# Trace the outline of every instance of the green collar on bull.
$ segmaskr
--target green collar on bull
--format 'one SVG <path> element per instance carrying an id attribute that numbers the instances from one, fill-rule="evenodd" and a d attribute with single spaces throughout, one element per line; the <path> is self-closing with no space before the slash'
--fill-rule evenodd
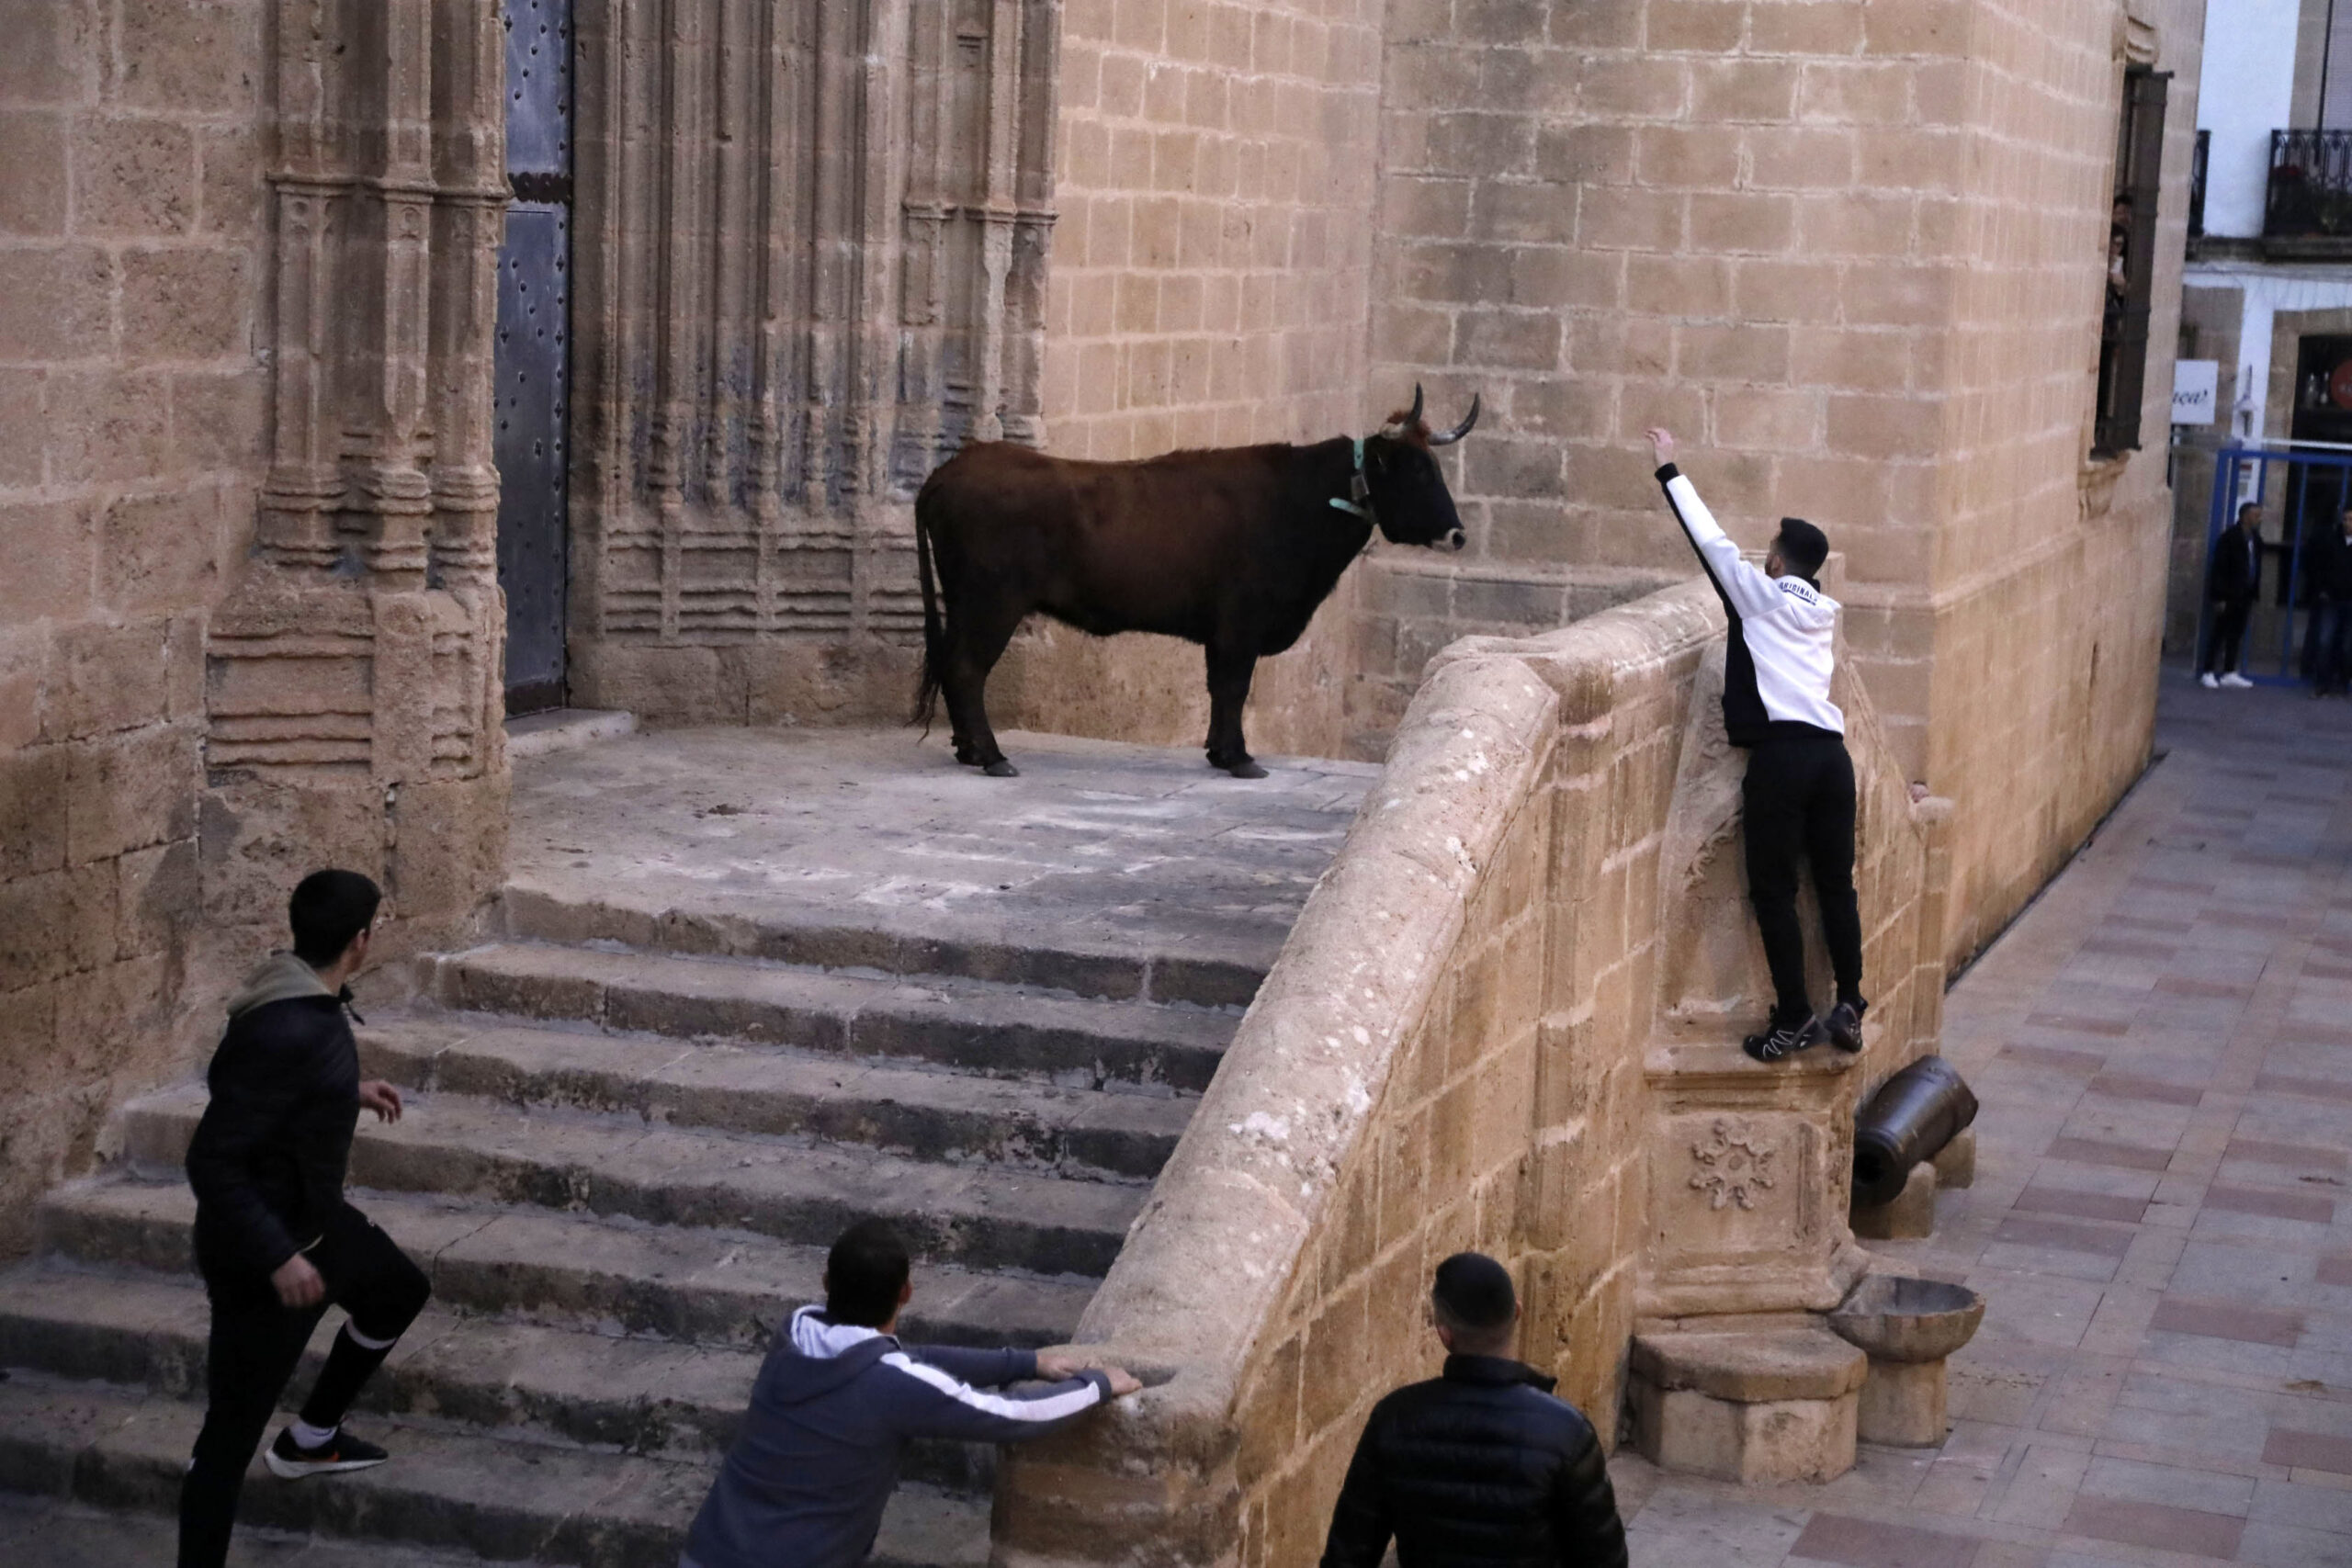
<path id="1" fill-rule="evenodd" d="M 1369 523 L 1377 521 L 1368 502 L 1369 489 L 1364 471 L 1364 437 L 1353 438 L 1353 471 L 1350 480 L 1350 496 L 1345 499 L 1334 497 L 1329 499 L 1329 504 L 1333 508 L 1354 515 Z"/>

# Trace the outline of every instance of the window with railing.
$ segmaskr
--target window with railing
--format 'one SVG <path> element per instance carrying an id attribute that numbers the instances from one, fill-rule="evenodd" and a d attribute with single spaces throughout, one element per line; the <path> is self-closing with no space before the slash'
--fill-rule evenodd
<path id="1" fill-rule="evenodd" d="M 2119 131 L 2092 446 L 2094 457 L 2113 456 L 2139 448 L 2154 267 L 2154 249 L 2165 116 L 2170 74 L 2135 66 L 2126 72 Z"/>
<path id="2" fill-rule="evenodd" d="M 2273 130 L 2264 231 L 2266 237 L 2352 236 L 2352 129 Z"/>

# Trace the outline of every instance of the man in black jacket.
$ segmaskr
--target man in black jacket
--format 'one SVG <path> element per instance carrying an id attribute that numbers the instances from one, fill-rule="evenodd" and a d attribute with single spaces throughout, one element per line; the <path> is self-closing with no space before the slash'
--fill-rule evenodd
<path id="1" fill-rule="evenodd" d="M 1551 1394 L 1554 1380 L 1510 1358 L 1519 1314 L 1510 1275 L 1498 1261 L 1478 1253 L 1461 1253 L 1437 1269 L 1430 1306 L 1438 1337 L 1449 1352 L 1441 1378 L 1397 1389 L 1375 1404 L 1351 1461 L 1330 1528 L 1321 1568 L 1377 1568 L 1393 1535 L 1402 1568 L 1626 1568 L 1625 1536 L 1596 1433 L 1577 1409 Z"/>
<path id="2" fill-rule="evenodd" d="M 2254 683 L 2238 672 L 2244 630 L 2259 592 L 2261 547 L 2259 534 L 2260 503 L 2247 502 L 2240 507 L 2235 527 L 2222 531 L 2210 553 L 2206 584 L 2207 598 L 2214 604 L 2212 623 L 2199 674 L 2200 683 L 2210 689 L 2222 686 L 2248 687 Z"/>
<path id="3" fill-rule="evenodd" d="M 294 950 L 265 961 L 229 1004 L 230 1022 L 207 1073 L 210 1100 L 191 1141 L 185 1166 L 198 1200 L 194 1247 L 212 1312 L 207 1367 L 208 1409 L 180 1497 L 179 1568 L 221 1568 L 245 1472 L 302 1352 L 330 1302 L 349 1314 L 305 1404 L 267 1450 L 268 1468 L 286 1479 L 366 1468 L 385 1461 L 385 1450 L 341 1430 L 342 1416 L 430 1295 L 424 1273 L 342 1195 L 345 1168 L 359 1111 L 396 1122 L 403 1106 L 393 1085 L 360 1078 L 355 1041 L 345 1017 L 350 980 L 365 965 L 380 890 L 359 874 L 328 870 L 303 878 L 288 904 Z"/>
<path id="4" fill-rule="evenodd" d="M 2307 570 L 2312 579 L 2311 626 L 2315 649 L 2312 670 L 2314 696 L 2343 695 L 2352 682 L 2352 506 L 2341 512 L 2337 527 L 2322 536 Z"/>

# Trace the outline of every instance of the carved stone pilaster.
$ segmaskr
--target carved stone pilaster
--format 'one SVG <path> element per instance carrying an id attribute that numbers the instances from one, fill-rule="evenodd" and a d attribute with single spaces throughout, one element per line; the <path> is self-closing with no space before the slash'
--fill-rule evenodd
<path id="1" fill-rule="evenodd" d="M 499 220 L 506 197 L 497 6 L 476 0 L 277 0 L 272 83 L 277 310 L 269 326 L 275 419 L 254 559 L 210 626 L 204 852 L 208 910 L 222 923 L 276 923 L 293 877 L 326 863 L 369 871 L 387 886 L 398 946 L 460 923 L 494 886 L 503 856 L 505 803 L 502 678 L 503 604 L 495 581 L 496 474 L 491 458 L 491 362 Z"/>
<path id="2" fill-rule="evenodd" d="M 1046 239 L 1051 226 L 1056 7 L 1051 0 L 859 0 L 780 6 L 759 0 L 577 0 L 581 92 L 575 244 L 574 687 L 585 699 L 682 717 L 756 719 L 844 699 L 826 680 L 899 679 L 921 628 L 911 550 L 910 498 L 929 470 L 970 438 L 1039 440 Z"/>

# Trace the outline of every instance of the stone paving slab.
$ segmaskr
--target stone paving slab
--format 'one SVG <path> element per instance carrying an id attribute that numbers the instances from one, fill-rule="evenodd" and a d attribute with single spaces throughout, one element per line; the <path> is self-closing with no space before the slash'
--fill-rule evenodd
<path id="1" fill-rule="evenodd" d="M 2280 691 L 2205 693 L 2171 669 L 2159 708 L 2159 761 L 2078 859 L 1952 988 L 1944 1046 L 1982 1100 L 1976 1186 L 1940 1196 L 1933 1237 L 1871 1245 L 1885 1267 L 1969 1283 L 1988 1297 L 1984 1328 L 1951 1363 L 1951 1431 L 1940 1450 L 1863 1448 L 1856 1471 L 1826 1487 L 1736 1488 L 1659 1472 L 1628 1452 L 1613 1461 L 1638 1568 L 1844 1564 L 1850 1568 L 2140 1568 L 2230 1562 L 2313 1568 L 2352 1565 L 2352 706 Z"/>
<path id="2" fill-rule="evenodd" d="M 910 729 L 686 730 L 633 736 L 515 764 L 509 881 L 520 899 L 575 908 L 615 903 L 655 920 L 674 911 L 709 922 L 729 917 L 756 927 L 839 923 L 846 903 L 881 937 L 1017 949 L 1053 945 L 1080 953 L 1237 964 L 1263 974 L 1380 770 L 1370 764 L 1313 759 L 1267 759 L 1268 779 L 1238 782 L 1182 751 L 1043 735 L 1006 736 L 1024 772 L 1016 780 L 989 779 L 953 762 L 942 730 L 924 742 Z M 913 966 L 940 969 L 935 953 Z"/>

